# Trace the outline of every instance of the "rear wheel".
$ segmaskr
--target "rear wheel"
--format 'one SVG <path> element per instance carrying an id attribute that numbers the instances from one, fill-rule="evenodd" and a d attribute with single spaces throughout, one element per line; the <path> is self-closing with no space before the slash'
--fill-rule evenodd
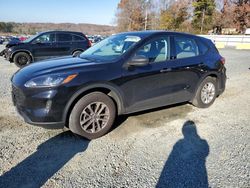
<path id="1" fill-rule="evenodd" d="M 21 68 L 22 67 L 30 63 L 31 63 L 31 59 L 30 55 L 24 52 L 17 52 L 19 53 L 15 54 L 13 60 L 16 65 Z"/>
<path id="2" fill-rule="evenodd" d="M 111 98 L 103 93 L 99 92 L 93 92 L 83 97 L 76 103 L 71 112 L 69 120 L 69 127 L 72 132 L 79 135 L 89 139 L 94 139 L 102 136 L 108 132 L 112 126 L 115 119 L 116 114 L 116 110 L 115 105 Z"/>
<path id="3" fill-rule="evenodd" d="M 192 103 L 193 103 L 194 106 L 201 108 L 206 108 L 212 105 L 216 98 L 217 94 L 217 85 L 216 78 L 210 77 L 206 77 L 201 83 L 196 93 L 196 95 Z"/>
<path id="4" fill-rule="evenodd" d="M 74 56 L 72 57 L 75 57 L 82 53 L 82 51 L 81 50 L 77 50 L 75 51 L 74 51 L 72 55 Z"/>

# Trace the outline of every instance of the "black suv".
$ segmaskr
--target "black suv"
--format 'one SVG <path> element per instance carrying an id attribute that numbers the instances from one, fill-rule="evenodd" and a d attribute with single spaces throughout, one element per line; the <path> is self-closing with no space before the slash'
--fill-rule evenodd
<path id="1" fill-rule="evenodd" d="M 79 32 L 63 31 L 46 31 L 48 32 L 43 32 L 33 36 L 22 42 L 12 42 L 6 45 L 6 48 L 1 54 L 5 56 L 5 58 L 11 62 L 14 62 L 18 67 L 22 67 L 32 62 L 45 59 L 61 56 L 71 55 L 75 56 L 84 51 L 91 46 L 90 42 L 84 34 Z"/>
<path id="2" fill-rule="evenodd" d="M 225 61 L 211 41 L 201 37 L 182 33 L 159 31 L 149 31 L 145 32 L 135 32 L 123 33 L 112 36 L 98 43 L 76 57 L 68 57 L 35 63 L 25 67 L 17 72 L 12 79 L 12 94 L 14 103 L 18 111 L 28 123 L 52 128 L 67 126 L 73 132 L 89 139 L 100 137 L 109 131 L 117 115 L 125 114 L 183 102 L 189 102 L 198 107 L 205 108 L 210 106 L 214 101 L 225 89 L 226 75 Z"/>

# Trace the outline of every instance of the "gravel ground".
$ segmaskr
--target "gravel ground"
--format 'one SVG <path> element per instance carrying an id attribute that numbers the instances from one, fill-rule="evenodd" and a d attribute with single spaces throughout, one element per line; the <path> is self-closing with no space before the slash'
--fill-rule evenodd
<path id="1" fill-rule="evenodd" d="M 209 109 L 198 109 L 189 104 L 179 105 L 168 108 L 163 108 L 120 118 L 115 129 L 105 136 L 97 140 L 89 141 L 74 136 L 67 130 L 48 130 L 26 124 L 17 114 L 11 103 L 10 86 L 10 78 L 17 68 L 13 65 L 0 58 L 0 157 L 0 187 L 81 187 L 195 187 L 250 187 L 250 146 L 250 122 L 250 51 L 238 51 L 231 49 L 227 49 L 219 51 L 226 59 L 227 74 L 228 78 L 226 90 Z"/>

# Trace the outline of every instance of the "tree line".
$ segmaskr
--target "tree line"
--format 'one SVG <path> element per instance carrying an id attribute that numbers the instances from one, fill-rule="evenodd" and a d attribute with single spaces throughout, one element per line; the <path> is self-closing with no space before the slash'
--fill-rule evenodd
<path id="1" fill-rule="evenodd" d="M 189 32 L 194 33 L 206 33 L 211 30 L 219 34 L 223 28 L 235 28 L 237 33 L 243 33 L 246 28 L 250 27 L 250 0 L 120 0 L 117 9 L 116 15 L 117 31 L 120 32 L 124 31 L 143 30 L 157 29 Z"/>
<path id="2" fill-rule="evenodd" d="M 105 35 L 109 35 L 115 32 L 115 27 L 106 25 L 85 24 L 62 23 L 57 24 L 53 23 L 24 23 L 4 22 L 0 22 L 0 33 L 7 33 L 20 34 L 31 35 L 35 34 L 39 32 L 50 30 L 66 30 L 83 32 L 85 34 L 89 34 L 91 35 L 96 34 Z"/>

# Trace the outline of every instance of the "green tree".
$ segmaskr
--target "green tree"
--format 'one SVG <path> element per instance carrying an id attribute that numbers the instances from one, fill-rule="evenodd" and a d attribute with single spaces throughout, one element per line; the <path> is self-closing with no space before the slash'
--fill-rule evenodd
<path id="1" fill-rule="evenodd" d="M 205 31 L 207 31 L 212 28 L 213 24 L 212 23 L 213 19 L 213 15 L 215 11 L 216 6 L 214 0 L 196 0 L 192 3 L 194 8 L 192 24 L 195 29 L 198 30 L 202 33 Z"/>
<path id="2" fill-rule="evenodd" d="M 169 10 L 164 10 L 166 11 L 161 11 L 160 20 L 160 29 L 167 30 L 172 30 L 173 28 L 174 19 L 173 16 Z"/>
<path id="3" fill-rule="evenodd" d="M 182 27 L 183 23 L 188 20 L 188 19 L 190 16 L 188 12 L 188 1 L 176 1 L 176 2 L 169 6 L 166 10 L 162 10 L 161 12 L 160 19 L 160 29 L 171 30 L 183 30 Z"/>

